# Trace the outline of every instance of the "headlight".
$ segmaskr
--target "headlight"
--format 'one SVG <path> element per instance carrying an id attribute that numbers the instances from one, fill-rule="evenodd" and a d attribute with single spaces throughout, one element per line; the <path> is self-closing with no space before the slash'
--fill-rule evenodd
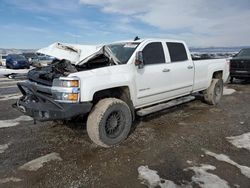
<path id="1" fill-rule="evenodd" d="M 72 87 L 79 87 L 79 80 L 63 80 L 63 78 L 59 78 L 61 79 L 54 79 L 53 84 L 53 86 L 58 87 L 67 87 L 65 88 Z"/>
<path id="2" fill-rule="evenodd" d="M 70 103 L 79 102 L 80 98 L 80 82 L 79 78 L 75 77 L 66 78 L 62 77 L 58 78 L 60 79 L 54 79 L 53 81 L 52 94 L 56 101 L 61 102 L 68 102 Z"/>

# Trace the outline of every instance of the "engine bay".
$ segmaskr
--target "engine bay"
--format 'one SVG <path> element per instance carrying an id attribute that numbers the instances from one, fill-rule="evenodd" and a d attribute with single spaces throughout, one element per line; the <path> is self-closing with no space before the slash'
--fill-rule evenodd
<path id="1" fill-rule="evenodd" d="M 108 66 L 116 65 L 111 58 L 108 58 L 105 54 L 101 53 L 103 54 L 98 54 L 90 59 L 85 63 L 80 65 L 75 65 L 73 64 L 69 61 L 64 59 L 62 60 L 55 59 L 50 65 L 43 67 L 38 67 L 30 71 L 29 71 L 27 76 L 30 81 L 33 81 L 43 85 L 52 86 L 53 79 L 58 78 L 62 76 L 68 76 L 69 74 L 81 71 L 85 71 L 93 69 L 100 68 Z"/>

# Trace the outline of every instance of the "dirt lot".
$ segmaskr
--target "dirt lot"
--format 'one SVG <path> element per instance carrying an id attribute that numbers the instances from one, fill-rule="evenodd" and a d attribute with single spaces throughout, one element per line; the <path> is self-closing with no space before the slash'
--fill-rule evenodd
<path id="1" fill-rule="evenodd" d="M 138 166 L 148 166 L 151 170 L 156 170 L 161 178 L 166 180 L 174 186 L 179 185 L 183 187 L 237 187 L 250 188 L 250 145 L 249 141 L 250 123 L 250 84 L 241 82 L 227 86 L 236 89 L 235 93 L 223 97 L 221 104 L 215 107 L 207 105 L 198 100 L 141 119 L 137 118 L 135 125 L 135 129 L 127 140 L 122 145 L 107 149 L 98 147 L 90 141 L 87 135 L 84 122 L 69 126 L 53 123 L 38 123 L 34 125 L 32 120 L 11 107 L 17 97 L 18 90 L 15 85 L 16 81 L 0 78 L 0 181 L 0 187 L 103 187 L 145 187 L 138 178 Z M 229 137 L 241 135 L 246 133 L 245 142 L 240 145 L 230 143 Z M 34 161 L 30 161 L 51 153 L 51 158 L 39 165 Z M 158 187 L 170 187 L 166 184 L 158 184 Z"/>

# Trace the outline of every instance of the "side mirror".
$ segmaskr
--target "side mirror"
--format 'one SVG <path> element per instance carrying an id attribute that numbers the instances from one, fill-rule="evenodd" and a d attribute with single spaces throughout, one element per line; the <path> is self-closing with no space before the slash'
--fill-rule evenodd
<path id="1" fill-rule="evenodd" d="M 235 54 L 231 57 L 237 57 L 238 53 L 236 54 Z"/>
<path id="2" fill-rule="evenodd" d="M 142 51 L 138 51 L 137 53 L 136 51 L 135 65 L 138 66 L 139 69 L 142 69 L 144 67 L 143 56 Z"/>

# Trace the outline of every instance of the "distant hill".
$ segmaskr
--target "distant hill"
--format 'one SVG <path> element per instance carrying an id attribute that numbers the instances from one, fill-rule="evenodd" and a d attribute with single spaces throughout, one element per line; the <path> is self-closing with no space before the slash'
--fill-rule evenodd
<path id="1" fill-rule="evenodd" d="M 0 48 L 0 54 L 12 54 L 12 53 L 16 54 L 20 54 L 26 52 L 34 52 L 38 49 L 10 49 Z"/>
<path id="2" fill-rule="evenodd" d="M 245 48 L 249 48 L 249 46 L 241 46 L 239 47 L 215 47 L 199 48 L 191 47 L 190 50 L 192 53 L 236 53 L 240 51 L 241 49 Z"/>

